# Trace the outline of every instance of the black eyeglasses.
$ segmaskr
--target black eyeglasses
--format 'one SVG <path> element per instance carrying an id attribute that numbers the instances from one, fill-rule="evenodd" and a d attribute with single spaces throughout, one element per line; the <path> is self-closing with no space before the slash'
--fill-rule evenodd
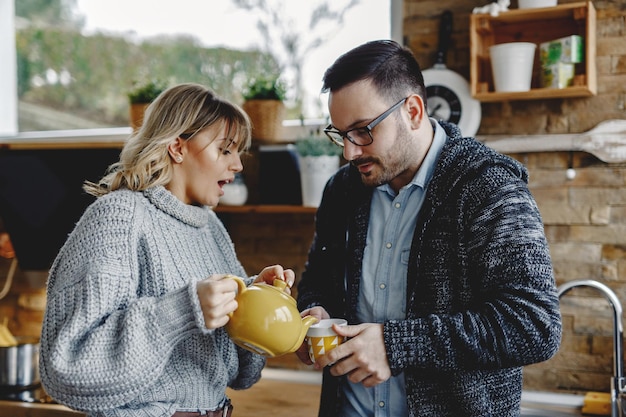
<path id="1" fill-rule="evenodd" d="M 358 146 L 365 146 L 369 145 L 373 142 L 372 129 L 380 123 L 405 102 L 408 97 L 406 97 L 397 102 L 386 111 L 376 118 L 366 126 L 354 128 L 346 131 L 340 131 L 336 129 L 330 123 L 324 130 L 324 132 L 333 143 L 341 147 L 344 146 L 343 138 L 347 139 L 352 143 Z"/>

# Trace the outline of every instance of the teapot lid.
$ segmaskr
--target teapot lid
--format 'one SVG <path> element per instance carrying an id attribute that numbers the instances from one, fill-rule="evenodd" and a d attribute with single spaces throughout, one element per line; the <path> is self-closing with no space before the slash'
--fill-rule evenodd
<path id="1" fill-rule="evenodd" d="M 273 290 L 278 291 L 281 296 L 285 298 L 291 303 L 295 305 L 296 301 L 292 296 L 285 291 L 287 284 L 284 280 L 276 278 L 271 285 L 263 283 L 258 283 L 254 285 L 260 285 L 264 287 L 270 288 Z"/>
<path id="2" fill-rule="evenodd" d="M 273 282 L 273 287 L 274 287 L 282 291 L 284 291 L 287 286 L 287 282 L 281 279 L 275 279 Z"/>

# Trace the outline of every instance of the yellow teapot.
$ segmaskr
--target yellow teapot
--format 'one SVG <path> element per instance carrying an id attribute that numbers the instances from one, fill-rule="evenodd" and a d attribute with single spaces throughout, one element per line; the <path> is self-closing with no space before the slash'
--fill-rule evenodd
<path id="1" fill-rule="evenodd" d="M 287 284 L 283 280 L 275 279 L 272 285 L 264 283 L 254 283 L 248 287 L 241 277 L 231 276 L 226 277 L 236 281 L 238 285 L 238 293 L 236 297 L 238 308 L 230 314 L 230 320 L 226 325 L 226 329 L 230 337 L 238 346 L 267 357 L 275 357 L 296 351 L 302 344 L 309 327 L 318 320 L 312 316 L 301 318 L 294 299 L 284 291 Z"/>

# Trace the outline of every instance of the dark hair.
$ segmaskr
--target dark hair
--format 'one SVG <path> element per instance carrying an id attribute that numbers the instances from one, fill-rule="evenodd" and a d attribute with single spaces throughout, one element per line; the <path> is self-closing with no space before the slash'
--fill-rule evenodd
<path id="1" fill-rule="evenodd" d="M 397 100 L 410 94 L 416 93 L 420 95 L 426 106 L 426 96 L 423 76 L 419 65 L 412 51 L 392 40 L 378 40 L 365 43 L 341 55 L 326 71 L 323 77 L 322 93 L 330 92 L 338 90 L 356 81 L 369 80 L 374 84 L 382 96 L 387 97 L 389 101 Z"/>

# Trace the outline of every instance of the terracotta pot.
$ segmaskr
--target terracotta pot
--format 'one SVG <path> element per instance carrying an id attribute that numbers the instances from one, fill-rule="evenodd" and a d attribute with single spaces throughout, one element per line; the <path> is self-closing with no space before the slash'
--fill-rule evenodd
<path id="1" fill-rule="evenodd" d="M 252 138 L 266 141 L 280 141 L 283 137 L 282 123 L 285 117 L 286 109 L 284 103 L 279 100 L 272 100 L 268 99 L 260 100 L 255 99 L 245 101 L 242 107 L 245 112 L 249 115 L 252 125 Z"/>
<path id="2" fill-rule="evenodd" d="M 149 103 L 130 103 L 129 114 L 130 124 L 133 130 L 137 130 L 141 125 L 143 121 L 144 113 L 146 109 L 149 105 Z"/>

